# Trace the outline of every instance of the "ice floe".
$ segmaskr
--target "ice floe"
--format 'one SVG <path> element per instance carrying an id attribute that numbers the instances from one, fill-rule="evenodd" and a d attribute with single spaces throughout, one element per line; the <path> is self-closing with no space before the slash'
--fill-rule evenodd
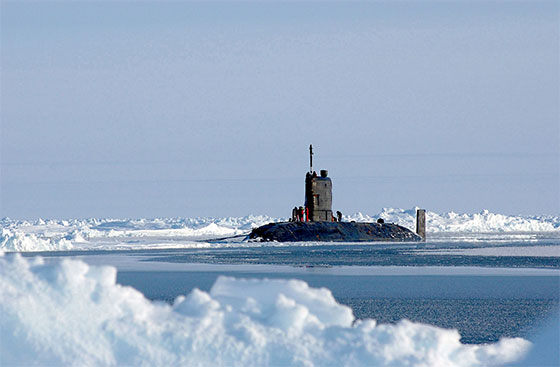
<path id="1" fill-rule="evenodd" d="M 0 352 L 3 365 L 61 365 L 210 366 L 266 366 L 270 365 L 327 366 L 349 365 L 354 366 L 495 366 L 520 360 L 530 348 L 530 342 L 520 338 L 502 338 L 498 343 L 487 345 L 461 345 L 459 332 L 403 320 L 395 324 L 378 324 L 373 320 L 355 320 L 349 307 L 338 304 L 329 290 L 311 288 L 304 282 L 296 280 L 266 280 L 219 278 L 208 293 L 198 290 L 177 298 L 173 305 L 149 301 L 135 289 L 116 284 L 116 268 L 89 266 L 82 261 L 63 259 L 47 265 L 41 257 L 25 258 L 17 254 L 0 254 Z"/>

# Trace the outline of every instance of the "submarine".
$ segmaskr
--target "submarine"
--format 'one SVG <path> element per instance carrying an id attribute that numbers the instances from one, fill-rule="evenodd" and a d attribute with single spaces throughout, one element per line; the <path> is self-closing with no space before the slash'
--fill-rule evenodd
<path id="1" fill-rule="evenodd" d="M 304 206 L 296 207 L 292 210 L 292 216 L 289 221 L 270 223 L 253 229 L 247 239 L 251 241 L 303 242 L 310 241 L 333 242 L 367 242 L 390 241 L 398 242 L 425 241 L 425 209 L 417 209 L 416 218 L 416 232 L 394 223 L 386 223 L 381 219 L 374 223 L 366 222 L 343 222 L 341 212 L 336 212 L 337 216 L 333 216 L 332 205 L 332 181 L 327 170 L 320 170 L 319 176 L 313 169 L 313 148 L 311 144 L 309 148 L 310 158 L 310 169 L 305 178 L 305 201 Z"/>

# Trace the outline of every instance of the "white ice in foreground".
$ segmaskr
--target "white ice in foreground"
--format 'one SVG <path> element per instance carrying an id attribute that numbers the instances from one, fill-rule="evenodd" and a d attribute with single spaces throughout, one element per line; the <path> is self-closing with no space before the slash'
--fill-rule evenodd
<path id="1" fill-rule="evenodd" d="M 89 219 L 18 221 L 7 218 L 0 220 L 0 250 L 9 251 L 105 250 L 184 248 L 239 246 L 241 244 L 229 241 L 219 244 L 210 244 L 205 240 L 247 234 L 251 229 L 270 222 L 277 222 L 287 219 L 250 215 L 245 217 L 233 218 L 167 218 L 145 219 Z M 484 211 L 476 214 L 459 214 L 452 212 L 441 214 L 427 212 L 427 225 L 428 239 L 435 240 L 439 235 L 444 241 L 472 240 L 472 233 L 491 233 L 493 237 L 488 240 L 495 240 L 497 234 L 507 239 L 531 239 L 531 234 L 539 234 L 551 232 L 556 236 L 560 236 L 560 217 L 538 217 L 508 216 Z M 343 217 L 347 221 L 359 221 L 372 222 L 382 217 L 386 222 L 393 222 L 414 230 L 415 226 L 415 208 L 407 210 L 399 209 L 384 209 L 381 213 L 374 215 L 365 215 L 360 213 Z M 243 246 L 256 246 L 244 242 Z M 449 233 L 455 234 L 450 238 Z"/>
<path id="2" fill-rule="evenodd" d="M 0 365 L 161 366 L 263 366 L 275 365 L 322 366 L 497 366 L 520 359 L 531 346 L 527 340 L 503 338 L 498 343 L 489 345 L 462 345 L 459 332 L 403 320 L 395 325 L 377 325 L 374 320 L 355 321 L 350 309 L 336 302 L 329 290 L 310 288 L 305 282 L 293 280 L 245 280 L 220 277 L 209 293 L 195 290 L 185 297 L 178 297 L 173 306 L 147 300 L 137 290 L 115 284 L 116 269 L 112 267 L 91 267 L 81 261 L 63 260 L 52 265 L 46 265 L 40 257 L 28 260 L 16 254 L 0 256 Z"/>

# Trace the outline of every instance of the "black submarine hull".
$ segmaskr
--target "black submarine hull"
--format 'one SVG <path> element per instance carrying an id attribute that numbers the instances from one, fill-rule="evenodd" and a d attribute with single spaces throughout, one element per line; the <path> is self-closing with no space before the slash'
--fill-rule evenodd
<path id="1" fill-rule="evenodd" d="M 389 241 L 402 242 L 419 241 L 423 240 L 420 236 L 406 228 L 392 223 L 334 222 L 281 222 L 277 223 L 270 223 L 257 228 L 253 229 L 249 236 L 249 240 L 289 242 L 322 241 L 323 242 L 366 242 Z"/>

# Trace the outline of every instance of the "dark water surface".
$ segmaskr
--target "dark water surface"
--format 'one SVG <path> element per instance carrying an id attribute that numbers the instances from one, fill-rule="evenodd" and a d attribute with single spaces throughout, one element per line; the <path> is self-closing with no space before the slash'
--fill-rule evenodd
<path id="1" fill-rule="evenodd" d="M 179 295 L 188 294 L 194 287 L 208 292 L 219 275 L 250 278 L 274 278 L 301 279 L 313 287 L 328 287 L 338 301 L 351 307 L 356 318 L 372 318 L 380 322 L 395 322 L 403 318 L 447 328 L 459 329 L 463 343 L 486 343 L 495 342 L 501 337 L 525 337 L 559 308 L 560 292 L 560 278 L 552 276 L 445 276 L 441 275 L 405 276 L 341 275 L 329 275 L 290 273 L 194 272 L 187 271 L 173 272 L 153 272 L 126 271 L 118 273 L 118 282 L 138 289 L 150 299 L 171 302 Z"/>
<path id="2" fill-rule="evenodd" d="M 418 250 L 434 250 L 436 245 L 426 248 L 427 244 L 378 244 L 334 245 L 295 246 L 273 246 L 226 248 L 187 249 L 162 251 L 158 253 L 151 252 L 154 256 L 143 261 L 151 261 L 177 263 L 241 264 L 258 264 L 304 266 L 464 266 L 514 268 L 545 268 L 560 269 L 560 257 L 534 256 L 469 256 L 453 254 L 443 254 L 417 253 Z M 449 250 L 485 247 L 481 245 L 475 246 L 470 243 L 439 243 L 436 248 Z M 559 244 L 555 241 L 538 243 L 542 246 Z"/>

